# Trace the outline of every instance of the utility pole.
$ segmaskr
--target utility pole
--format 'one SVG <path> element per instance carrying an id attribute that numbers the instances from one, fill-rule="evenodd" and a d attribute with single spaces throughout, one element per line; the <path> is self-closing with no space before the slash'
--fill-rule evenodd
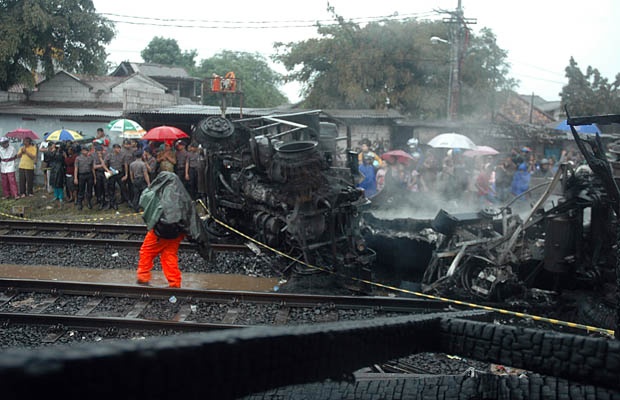
<path id="1" fill-rule="evenodd" d="M 466 48 L 468 43 L 468 31 L 467 24 L 475 24 L 478 20 L 464 17 L 462 7 L 462 1 L 458 0 L 457 10 L 449 12 L 450 18 L 444 18 L 443 22 L 449 24 L 450 44 L 451 44 L 450 53 L 450 64 L 449 87 L 447 107 L 447 120 L 454 120 L 457 116 L 459 111 L 460 95 L 460 84 L 461 70 Z"/>

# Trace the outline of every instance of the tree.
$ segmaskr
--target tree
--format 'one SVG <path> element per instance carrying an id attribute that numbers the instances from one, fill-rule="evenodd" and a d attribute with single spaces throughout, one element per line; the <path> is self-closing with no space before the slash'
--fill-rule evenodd
<path id="1" fill-rule="evenodd" d="M 282 81 L 282 77 L 270 68 L 266 59 L 258 53 L 223 51 L 208 59 L 203 60 L 197 71 L 202 78 L 211 78 L 213 74 L 224 76 L 228 71 L 233 71 L 236 77 L 241 83 L 240 89 L 243 93 L 243 106 L 258 108 L 279 106 L 287 102 L 286 96 L 279 91 L 278 86 Z M 220 105 L 219 95 L 209 94 L 203 98 L 203 104 Z M 227 98 L 228 105 L 239 106 L 241 98 L 233 95 Z"/>
<path id="2" fill-rule="evenodd" d="M 600 72 L 595 68 L 588 66 L 584 75 L 575 60 L 572 56 L 569 61 L 569 65 L 565 69 L 565 75 L 568 79 L 568 84 L 564 86 L 560 94 L 561 98 L 562 107 L 567 106 L 569 113 L 573 116 L 579 116 L 611 114 L 619 113 L 620 107 L 620 74 L 616 75 L 614 82 L 610 83 L 608 79 L 601 76 Z"/>
<path id="3" fill-rule="evenodd" d="M 461 98 L 466 100 L 461 102 L 461 113 L 465 115 L 471 115 L 477 112 L 495 111 L 497 92 L 505 92 L 513 89 L 517 86 L 517 82 L 509 76 L 509 65 L 507 61 L 507 52 L 497 45 L 496 37 L 490 29 L 482 28 L 478 36 L 471 35 L 463 59 L 463 65 L 461 77 L 462 84 L 461 89 Z"/>
<path id="4" fill-rule="evenodd" d="M 410 20 L 399 21 L 391 20 L 369 23 L 362 28 L 355 23 L 346 21 L 341 17 L 336 17 L 338 24 L 327 26 L 319 25 L 317 30 L 321 38 L 292 43 L 276 43 L 276 54 L 273 59 L 283 64 L 289 73 L 286 79 L 303 82 L 304 105 L 311 108 L 366 108 L 377 109 L 391 107 L 420 118 L 445 117 L 451 68 L 449 58 L 450 44 L 431 44 L 430 37 L 448 37 L 447 26 L 442 22 Z M 507 68 L 505 52 L 499 49 L 491 32 L 486 30 L 479 39 L 470 34 L 470 46 L 463 61 L 461 75 L 462 96 L 461 109 L 470 111 L 483 106 L 488 107 L 493 93 L 497 88 L 515 83 L 505 78 Z"/>
<path id="5" fill-rule="evenodd" d="M 113 24 L 105 18 L 98 15 L 91 0 L 31 0 L 27 1 L 7 0 L 0 0 L 0 90 L 6 90 L 17 82 L 33 87 L 34 83 L 33 73 L 41 69 L 45 76 L 49 78 L 55 74 L 56 70 L 61 68 L 75 73 L 98 74 L 106 73 L 106 58 L 105 45 L 109 43 L 114 36 Z"/>
<path id="6" fill-rule="evenodd" d="M 141 55 L 144 61 L 148 63 L 154 63 L 172 66 L 178 66 L 186 68 L 190 72 L 194 70 L 196 65 L 195 59 L 197 55 L 197 50 L 181 51 L 176 39 L 165 38 L 156 36 L 150 42 L 145 49 L 142 50 Z"/>

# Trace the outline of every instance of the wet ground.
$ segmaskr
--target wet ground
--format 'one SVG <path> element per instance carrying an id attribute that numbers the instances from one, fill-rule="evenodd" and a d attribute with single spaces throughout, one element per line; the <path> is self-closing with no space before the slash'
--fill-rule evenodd
<path id="1" fill-rule="evenodd" d="M 77 268 L 44 265 L 34 266 L 0 264 L 0 278 L 55 280 L 64 281 L 121 284 L 135 284 L 136 280 L 135 271 L 127 269 L 111 269 L 105 270 L 99 269 Z M 193 289 L 218 290 L 232 290 L 266 292 L 273 291 L 278 284 L 278 278 L 264 278 L 239 275 L 221 274 L 187 273 L 183 273 L 182 287 Z M 167 282 L 161 271 L 153 271 L 152 285 L 158 287 L 167 287 Z"/>

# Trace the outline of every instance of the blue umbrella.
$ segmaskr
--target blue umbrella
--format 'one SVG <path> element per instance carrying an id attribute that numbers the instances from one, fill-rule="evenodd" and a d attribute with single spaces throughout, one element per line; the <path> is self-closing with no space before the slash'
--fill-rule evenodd
<path id="1" fill-rule="evenodd" d="M 79 133 L 75 131 L 66 129 L 63 128 L 49 133 L 44 136 L 44 139 L 48 141 L 69 141 L 82 140 L 83 136 Z"/>
<path id="2" fill-rule="evenodd" d="M 598 127 L 594 123 L 589 125 L 578 125 L 574 126 L 574 127 L 578 133 L 588 134 L 592 134 L 601 133 Z M 558 130 L 564 132 L 571 132 L 570 125 L 567 124 L 567 120 L 563 120 L 562 122 L 556 123 L 552 126 L 553 129 Z"/>

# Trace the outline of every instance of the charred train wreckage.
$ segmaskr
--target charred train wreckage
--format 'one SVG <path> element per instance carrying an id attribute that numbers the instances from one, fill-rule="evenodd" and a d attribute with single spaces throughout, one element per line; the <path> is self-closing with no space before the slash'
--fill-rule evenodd
<path id="1" fill-rule="evenodd" d="M 617 329 L 618 231 L 617 222 L 620 194 L 613 171 L 618 169 L 620 162 L 610 160 L 599 136 L 582 137 L 573 129 L 573 136 L 588 165 L 562 164 L 553 178 L 547 178 L 539 197 L 531 199 L 531 206 L 525 214 L 512 213 L 513 202 L 498 209 L 490 208 L 471 213 L 451 214 L 442 209 L 431 222 L 434 249 L 423 275 L 421 288 L 423 292 L 477 301 L 497 302 L 503 304 L 533 305 L 545 302 L 552 308 L 565 308 L 570 304 L 570 316 L 584 323 L 608 329 Z M 620 115 L 568 119 L 570 125 L 620 123 Z"/>
<path id="2" fill-rule="evenodd" d="M 369 290 L 357 278 L 370 279 L 370 267 L 376 254 L 367 247 L 360 231 L 360 209 L 369 203 L 353 182 L 357 161 L 355 154 L 348 155 L 347 160 L 341 160 L 336 147 L 337 131 L 334 124 L 319 122 L 319 111 L 269 117 L 249 118 L 233 121 L 221 116 L 212 116 L 199 122 L 193 132 L 193 136 L 205 149 L 207 164 L 205 172 L 207 206 L 212 217 L 205 222 L 212 241 L 229 241 L 236 236 L 228 227 L 244 233 L 264 244 L 290 256 L 290 260 L 283 270 L 303 275 L 329 271 L 343 285 L 363 291 Z"/>
<path id="3" fill-rule="evenodd" d="M 292 257 L 284 269 L 302 275 L 325 271 L 331 272 L 347 286 L 365 292 L 373 291 L 364 282 L 373 279 L 376 265 L 391 261 L 415 264 L 416 291 L 476 301 L 523 305 L 545 302 L 552 307 L 557 298 L 566 294 L 588 293 L 579 297 L 580 317 L 584 322 L 615 329 L 617 241 L 618 187 L 599 137 L 584 138 L 573 132 L 577 144 L 588 164 L 583 166 L 561 165 L 554 177 L 541 184 L 538 197 L 530 197 L 526 214 L 513 212 L 514 203 L 467 213 L 450 213 L 442 209 L 429 221 L 399 220 L 399 229 L 407 231 L 408 239 L 397 244 L 414 257 L 395 257 L 398 237 L 383 249 L 375 234 L 380 223 L 372 214 L 369 202 L 355 185 L 357 154 L 336 149 L 337 134 L 332 126 L 320 122 L 320 111 L 249 119 L 232 121 L 223 117 L 210 117 L 197 124 L 193 132 L 194 139 L 203 145 L 207 158 L 207 205 L 212 218 L 206 220 L 211 241 L 227 241 L 239 238 L 227 228 L 232 227 Z M 569 119 L 573 125 L 620 122 L 620 115 Z"/>

